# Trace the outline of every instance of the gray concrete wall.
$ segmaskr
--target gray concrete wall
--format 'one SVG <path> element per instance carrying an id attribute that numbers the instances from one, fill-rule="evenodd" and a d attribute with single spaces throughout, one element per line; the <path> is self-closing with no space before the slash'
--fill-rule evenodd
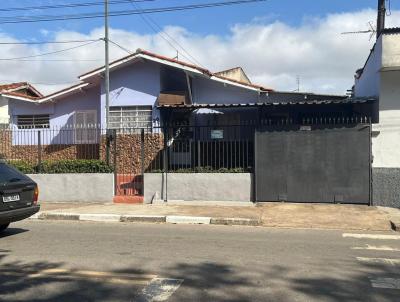
<path id="1" fill-rule="evenodd" d="M 373 168 L 373 205 L 378 206 L 384 206 L 400 208 L 400 168 Z"/>
<path id="2" fill-rule="evenodd" d="M 39 201 L 48 202 L 112 202 L 114 195 L 114 178 L 113 174 L 32 174 L 28 176 L 38 183 L 39 189 Z"/>
<path id="3" fill-rule="evenodd" d="M 151 203 L 154 197 L 155 201 L 164 199 L 166 192 L 168 201 L 224 201 L 249 202 L 253 200 L 252 178 L 252 174 L 248 173 L 168 173 L 166 176 L 161 173 L 146 173 L 144 176 L 144 199 L 145 203 Z"/>

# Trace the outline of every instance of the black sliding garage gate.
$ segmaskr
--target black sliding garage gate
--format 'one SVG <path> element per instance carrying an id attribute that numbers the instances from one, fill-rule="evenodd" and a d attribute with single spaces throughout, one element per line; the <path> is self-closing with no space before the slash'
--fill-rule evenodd
<path id="1" fill-rule="evenodd" d="M 371 124 L 356 124 L 358 125 L 309 126 L 278 128 L 269 127 L 257 130 L 255 136 L 255 193 L 256 201 L 275 201 L 308 202 L 371 204 Z"/>

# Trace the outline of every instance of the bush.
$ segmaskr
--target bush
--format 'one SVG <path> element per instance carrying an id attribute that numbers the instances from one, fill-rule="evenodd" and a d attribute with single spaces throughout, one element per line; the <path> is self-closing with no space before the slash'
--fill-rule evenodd
<path id="1" fill-rule="evenodd" d="M 26 174 L 39 173 L 51 174 L 72 173 L 113 173 L 113 168 L 109 166 L 104 162 L 100 160 L 61 160 L 59 161 L 43 161 L 40 167 L 36 164 L 32 164 L 24 161 L 9 161 L 8 163 L 16 168 L 22 172 Z"/>
<path id="2" fill-rule="evenodd" d="M 15 168 L 25 174 L 31 174 L 35 173 L 35 166 L 26 161 L 18 160 L 14 160 L 12 161 L 8 161 L 7 163 Z"/>
<path id="3" fill-rule="evenodd" d="M 113 168 L 109 166 L 104 162 L 99 160 L 62 160 L 58 161 L 43 161 L 40 170 L 38 166 L 36 171 L 40 171 L 40 173 L 52 174 L 69 173 L 113 173 Z"/>
<path id="4" fill-rule="evenodd" d="M 247 173 L 251 171 L 250 167 L 249 169 L 241 168 L 223 168 L 215 169 L 209 166 L 204 166 L 206 167 L 196 167 L 192 169 L 190 168 L 182 168 L 175 170 L 169 170 L 168 173 Z M 165 171 L 157 169 L 159 170 L 152 170 L 145 173 L 162 173 Z"/>

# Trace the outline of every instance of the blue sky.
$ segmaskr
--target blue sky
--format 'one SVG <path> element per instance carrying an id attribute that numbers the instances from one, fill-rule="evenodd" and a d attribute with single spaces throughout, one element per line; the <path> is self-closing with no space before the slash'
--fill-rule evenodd
<path id="1" fill-rule="evenodd" d="M 198 63 L 212 71 L 218 71 L 238 66 L 242 67 L 253 82 L 279 90 L 293 91 L 297 86 L 297 76 L 301 79 L 301 91 L 342 94 L 354 84 L 354 70 L 362 67 L 376 39 L 369 35 L 342 35 L 341 32 L 368 29 L 368 22 L 375 23 L 376 17 L 377 0 L 270 0 L 265 2 L 225 7 L 157 14 L 150 15 L 164 31 L 154 31 L 137 15 L 110 18 L 110 38 L 130 51 L 142 48 L 173 58 L 179 49 L 179 59 L 193 63 Z M 101 65 L 104 61 L 104 49 L 101 41 L 91 45 L 68 51 L 42 57 L 37 61 L 0 60 L 0 70 L 8 70 L 0 74 L 0 83 L 29 81 L 45 92 L 51 92 L 77 82 L 78 75 Z M 104 36 L 103 19 L 87 19 L 57 22 L 29 23 L 0 25 L 0 41 L 33 41 L 97 39 Z M 17 58 L 62 50 L 70 46 L 62 44 L 45 44 L 41 45 L 0 45 L 0 58 Z M 0 8 L 101 1 L 95 0 L 1 0 Z M 40 15 L 47 14 L 70 14 L 99 11 L 104 9 L 100 6 L 83 9 L 46 10 L 30 12 L 6 13 L 0 11 L 0 17 L 26 14 Z M 140 3 L 141 8 L 147 8 L 222 1 L 218 0 L 157 0 Z M 400 26 L 400 0 L 391 0 L 392 15 L 387 18 L 387 26 Z M 126 51 L 112 45 L 110 49 L 111 60 L 127 55 Z M 111 11 L 134 9 L 131 5 L 111 5 Z M 165 32 L 181 45 L 166 38 Z M 184 54 L 184 50 L 188 51 L 194 60 Z"/>
<path id="2" fill-rule="evenodd" d="M 161 26 L 172 25 L 184 27 L 194 33 L 224 35 L 228 33 L 231 26 L 238 23 L 261 22 L 268 23 L 278 20 L 292 26 L 298 26 L 308 18 L 324 18 L 327 14 L 356 11 L 367 8 L 376 8 L 377 0 L 270 0 L 265 2 L 219 8 L 211 8 L 191 11 L 151 14 L 152 18 Z M 93 20 L 81 20 L 50 22 L 0 25 L 0 30 L 19 39 L 41 39 L 41 30 L 45 29 L 50 31 L 71 30 L 87 33 L 92 29 L 102 25 L 103 20 L 99 19 Z M 137 32 L 142 34 L 152 32 L 139 16 L 133 16 L 115 17 L 111 19 L 111 27 Z M 1 8 L 10 7 L 33 6 L 50 4 L 84 2 L 88 2 L 90 0 L 56 0 L 2 0 Z M 185 3 L 195 3 L 214 2 L 210 0 L 157 0 L 157 1 L 139 3 L 142 8 L 158 7 L 178 5 Z M 62 11 L 58 10 L 34 11 L 29 14 L 59 14 L 64 13 L 71 14 L 92 11 L 101 11 L 102 7 L 93 7 L 85 9 L 70 8 Z M 132 5 L 111 5 L 111 10 L 133 9 Z M 392 0 L 392 9 L 400 9 L 400 0 Z M 10 13 L 0 12 L 0 16 L 10 16 Z M 13 15 L 21 15 L 22 12 L 17 12 Z"/>

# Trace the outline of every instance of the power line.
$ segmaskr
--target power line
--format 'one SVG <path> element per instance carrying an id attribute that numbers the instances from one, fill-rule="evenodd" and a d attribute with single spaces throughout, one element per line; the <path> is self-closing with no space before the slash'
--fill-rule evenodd
<path id="1" fill-rule="evenodd" d="M 26 82 L 32 85 L 68 85 L 76 83 L 76 81 L 65 82 L 55 83 L 36 82 L 33 82 L 24 80 L 23 82 Z M 17 81 L 19 80 L 6 80 L 2 79 L 0 82 L 5 83 L 19 82 Z"/>
<path id="2" fill-rule="evenodd" d="M 21 57 L 9 58 L 0 58 L 0 61 L 6 61 L 19 60 L 33 58 L 48 55 L 59 53 L 72 50 L 75 49 L 89 45 L 99 41 L 101 41 L 101 39 L 94 41 L 80 45 L 73 47 L 63 49 L 56 51 L 38 54 L 36 55 L 25 56 Z"/>
<path id="3" fill-rule="evenodd" d="M 40 10 L 53 9 L 70 8 L 83 7 L 98 6 L 102 6 L 105 4 L 102 2 L 96 1 L 98 2 L 92 2 L 74 3 L 70 3 L 54 5 L 29 6 L 23 7 L 16 7 L 0 8 L 0 12 L 25 11 L 30 10 Z M 109 4 L 125 4 L 130 3 L 130 0 L 116 0 L 112 1 L 109 1 Z M 134 0 L 132 1 L 139 2 L 153 2 L 157 0 Z"/>
<path id="4" fill-rule="evenodd" d="M 11 61 L 20 62 L 95 62 L 104 61 L 104 59 L 16 59 Z M 7 62 L 3 60 L 4 61 L 0 61 L 0 63 L 3 62 Z"/>
<path id="5" fill-rule="evenodd" d="M 114 11 L 109 13 L 109 16 L 113 17 L 118 16 L 123 16 L 141 14 L 149 14 L 181 11 L 199 9 L 217 7 L 229 6 L 243 4 L 247 4 L 259 2 L 264 2 L 268 0 L 237 0 L 235 1 L 229 1 L 208 3 L 194 4 L 189 5 L 155 8 L 144 9 L 138 10 L 134 10 Z M 66 15 L 58 15 L 30 16 L 16 16 L 5 18 L 7 17 L 0 18 L 0 24 L 14 24 L 40 22 L 61 21 L 68 20 L 85 19 L 100 18 L 104 18 L 104 13 L 100 12 L 95 12 L 93 13 L 80 14 Z"/>
<path id="6" fill-rule="evenodd" d="M 60 44 L 77 43 L 92 42 L 100 40 L 98 39 L 89 39 L 85 40 L 74 40 L 56 41 L 31 41 L 21 42 L 23 41 L 15 42 L 0 42 L 0 45 L 30 45 L 49 44 Z"/>
<path id="7" fill-rule="evenodd" d="M 133 54 L 133 52 L 124 47 L 113 41 L 109 39 L 108 40 L 109 42 L 121 49 L 129 54 Z"/>
<path id="8" fill-rule="evenodd" d="M 166 38 L 163 36 L 165 35 L 171 39 L 175 44 L 183 50 L 183 52 L 187 54 L 190 58 L 186 57 L 188 56 L 182 55 L 189 61 L 200 66 L 204 66 L 195 58 L 180 44 L 172 37 L 166 32 L 149 16 L 143 15 L 144 14 L 139 14 L 139 15 L 144 22 L 157 34 L 158 32 L 153 26 L 152 24 L 158 28 L 160 32 L 160 37 L 164 40 L 174 49 L 179 53 L 178 49 Z M 136 8 L 141 9 L 139 5 L 131 1 L 132 6 Z"/>

